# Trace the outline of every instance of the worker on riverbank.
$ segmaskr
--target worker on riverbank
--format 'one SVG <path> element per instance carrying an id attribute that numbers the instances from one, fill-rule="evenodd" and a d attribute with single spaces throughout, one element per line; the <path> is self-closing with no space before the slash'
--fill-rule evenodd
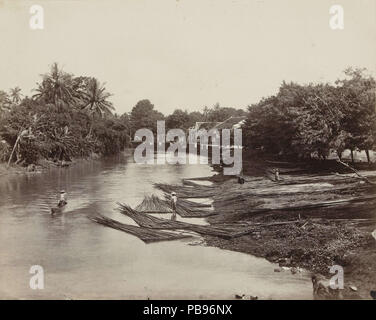
<path id="1" fill-rule="evenodd" d="M 60 199 L 58 203 L 58 207 L 61 207 L 67 204 L 66 198 L 66 194 L 65 190 L 61 190 L 60 193 Z"/>
<path id="2" fill-rule="evenodd" d="M 237 178 L 239 184 L 244 184 L 245 180 L 244 180 L 243 176 L 239 175 Z"/>
<path id="3" fill-rule="evenodd" d="M 174 220 L 176 220 L 176 211 L 177 197 L 175 192 L 172 192 L 171 195 L 171 201 L 172 215 L 171 219 Z"/>
<path id="4" fill-rule="evenodd" d="M 277 167 L 275 170 L 275 181 L 280 181 L 279 170 Z"/>

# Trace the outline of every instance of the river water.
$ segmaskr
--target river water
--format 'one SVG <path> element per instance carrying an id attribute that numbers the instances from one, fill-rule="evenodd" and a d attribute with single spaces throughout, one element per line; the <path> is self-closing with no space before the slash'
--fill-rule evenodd
<path id="1" fill-rule="evenodd" d="M 112 158 L 78 163 L 68 168 L 57 168 L 41 173 L 7 176 L 0 177 L 0 299 L 35 299 L 174 299 L 232 299 L 236 293 L 257 296 L 262 299 L 312 299 L 312 287 L 308 274 L 304 273 L 292 275 L 289 271 L 274 272 L 275 265 L 263 259 L 244 254 L 211 247 L 189 245 L 201 238 L 147 244 L 130 234 L 99 225 L 89 220 L 88 216 L 99 213 L 123 222 L 132 223 L 115 210 L 117 201 L 135 206 L 147 195 L 158 192 L 153 188 L 153 182 L 180 183 L 182 178 L 189 178 L 214 174 L 209 165 L 142 165 L 134 163 L 132 155 L 122 154 Z M 41 265 L 44 271 L 44 290 L 31 290 L 29 283 L 32 276 L 29 272 L 32 265 Z M 50 208 L 57 204 L 58 191 L 65 188 L 68 195 L 68 204 L 64 213 L 56 216 L 50 216 Z M 206 223 L 200 219 L 187 219 L 194 223 Z"/>

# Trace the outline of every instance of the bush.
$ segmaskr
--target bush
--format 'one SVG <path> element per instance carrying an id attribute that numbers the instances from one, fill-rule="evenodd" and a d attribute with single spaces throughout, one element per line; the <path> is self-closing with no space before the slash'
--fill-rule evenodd
<path id="1" fill-rule="evenodd" d="M 3 139 L 2 141 L 0 137 L 0 161 L 7 161 L 9 157 L 11 152 L 11 148 L 9 144 L 4 140 Z"/>

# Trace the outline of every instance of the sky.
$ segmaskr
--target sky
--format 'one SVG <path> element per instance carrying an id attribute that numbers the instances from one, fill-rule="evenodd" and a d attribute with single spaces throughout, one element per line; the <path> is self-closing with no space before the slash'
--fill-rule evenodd
<path id="1" fill-rule="evenodd" d="M 376 75 L 376 0 L 153 0 L 0 0 L 0 89 L 5 90 L 17 86 L 21 87 L 24 95 L 31 95 L 42 74 L 48 71 L 52 62 L 58 62 L 64 71 L 78 75 L 94 76 L 105 83 L 118 114 L 131 111 L 132 107 L 141 99 L 148 99 L 154 104 L 156 109 L 167 115 L 177 108 L 195 111 L 219 102 L 221 106 L 243 108 L 277 92 L 279 86 L 284 80 L 302 83 L 315 82 L 332 82 L 343 75 L 343 70 L 349 66 L 367 68 L 371 74 Z M 344 12 L 344 30 L 332 30 L 329 25 L 329 7 L 334 4 L 342 5 Z M 31 17 L 29 10 L 32 4 L 40 4 L 44 10 L 44 30 L 32 30 L 28 24 Z"/>

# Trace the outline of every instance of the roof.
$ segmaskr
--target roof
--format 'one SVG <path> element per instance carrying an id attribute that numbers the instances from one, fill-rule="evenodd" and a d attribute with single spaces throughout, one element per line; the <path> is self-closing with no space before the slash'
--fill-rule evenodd
<path id="1" fill-rule="evenodd" d="M 217 124 L 214 128 L 219 130 L 226 129 L 240 128 L 241 126 L 245 121 L 247 117 L 245 116 L 239 116 L 235 117 L 231 117 L 222 122 Z"/>
<path id="2" fill-rule="evenodd" d="M 222 122 L 196 122 L 195 128 L 194 129 L 198 131 L 198 130 L 202 129 L 209 130 L 215 127 Z"/>

